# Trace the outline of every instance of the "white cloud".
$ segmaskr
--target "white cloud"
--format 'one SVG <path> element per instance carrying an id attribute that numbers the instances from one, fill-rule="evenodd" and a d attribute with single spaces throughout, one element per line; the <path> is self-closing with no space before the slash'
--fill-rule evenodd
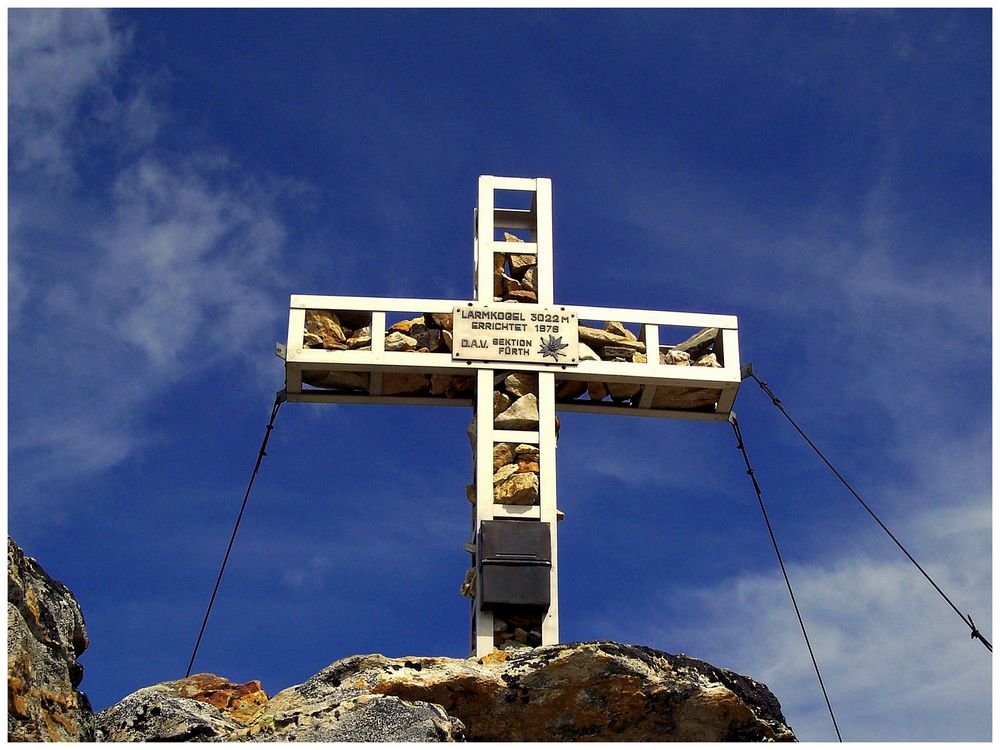
<path id="1" fill-rule="evenodd" d="M 124 78 L 119 70 L 128 51 L 128 35 L 114 31 L 108 13 L 96 11 L 13 11 L 10 22 L 11 218 L 10 235 L 12 407 L 10 441 L 12 455 L 20 459 L 19 483 L 104 470 L 161 438 L 146 420 L 168 389 L 216 371 L 243 374 L 237 387 L 258 388 L 271 334 L 283 312 L 283 296 L 273 294 L 276 260 L 286 237 L 278 204 L 281 194 L 300 188 L 249 175 L 222 153 L 165 154 L 148 147 L 169 112 L 159 111 L 144 78 Z M 103 161 L 93 162 L 93 143 L 99 143 Z M 116 97 L 111 82 L 130 93 Z M 84 189 L 78 176 L 91 175 Z"/>

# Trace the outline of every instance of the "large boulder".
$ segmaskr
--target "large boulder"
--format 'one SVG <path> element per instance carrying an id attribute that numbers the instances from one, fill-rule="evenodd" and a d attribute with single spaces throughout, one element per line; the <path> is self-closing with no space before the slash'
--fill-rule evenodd
<path id="1" fill-rule="evenodd" d="M 159 740 L 182 739 L 278 741 L 576 741 L 794 741 L 794 735 L 785 722 L 778 701 L 766 687 L 748 678 L 683 655 L 673 655 L 643 647 L 603 641 L 501 651 L 478 660 L 435 657 L 388 658 L 380 655 L 354 656 L 338 660 L 304 683 L 282 691 L 265 702 L 257 698 L 242 702 L 236 712 L 227 694 L 256 695 L 254 690 L 202 674 L 202 681 L 218 680 L 222 690 L 184 690 L 184 680 L 143 689 L 97 716 L 105 740 Z"/>
<path id="2" fill-rule="evenodd" d="M 12 539 L 8 538 L 8 740 L 13 741 L 92 741 L 94 737 L 94 719 L 90 703 L 86 695 L 77 689 L 83 677 L 83 667 L 76 661 L 89 644 L 85 622 L 80 608 L 72 594 L 63 584 L 52 579 L 35 560 L 25 555 Z"/>
<path id="3" fill-rule="evenodd" d="M 480 660 L 433 658 L 390 659 L 379 656 L 347 659 L 328 667 L 342 682 L 374 693 L 435 704 L 463 722 L 467 740 L 516 742 L 533 741 L 793 741 L 795 737 L 782 715 L 778 701 L 765 686 L 748 678 L 690 657 L 607 641 L 549 646 L 492 654 Z"/>

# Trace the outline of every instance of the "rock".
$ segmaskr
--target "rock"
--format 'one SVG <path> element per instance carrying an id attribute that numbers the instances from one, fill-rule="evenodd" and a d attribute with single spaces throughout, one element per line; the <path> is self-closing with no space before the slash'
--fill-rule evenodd
<path id="1" fill-rule="evenodd" d="M 381 394 L 386 396 L 395 395 L 414 395 L 428 392 L 430 387 L 430 377 L 415 373 L 403 373 L 385 372 L 383 377 Z"/>
<path id="2" fill-rule="evenodd" d="M 319 310 L 307 310 L 305 314 L 305 331 L 319 337 L 324 348 L 332 349 L 339 348 L 346 348 L 346 336 L 337 314 L 331 311 Z"/>
<path id="3" fill-rule="evenodd" d="M 691 357 L 687 352 L 671 349 L 660 353 L 660 363 L 681 366 L 685 366 L 690 365 Z"/>
<path id="4" fill-rule="evenodd" d="M 466 485 L 465 489 L 467 500 L 474 505 L 476 502 L 476 484 L 469 484 L 471 485 Z"/>
<path id="5" fill-rule="evenodd" d="M 515 372 L 507 376 L 504 380 L 504 387 L 507 392 L 518 398 L 531 394 L 537 395 L 538 391 L 538 377 L 537 373 L 523 372 Z"/>
<path id="6" fill-rule="evenodd" d="M 453 329 L 453 313 L 430 313 L 423 316 L 425 325 L 429 327 L 450 331 Z"/>
<path id="7" fill-rule="evenodd" d="M 509 407 L 495 418 L 495 428 L 505 430 L 536 430 L 538 426 L 538 405 L 536 396 L 530 393 L 519 398 Z"/>
<path id="8" fill-rule="evenodd" d="M 357 349 L 366 348 L 371 346 L 372 339 L 370 327 L 360 329 L 347 339 L 346 344 L 350 349 Z"/>
<path id="9" fill-rule="evenodd" d="M 502 483 L 518 472 L 518 466 L 515 464 L 505 464 L 496 471 L 493 477 L 493 484 L 497 485 Z"/>
<path id="10" fill-rule="evenodd" d="M 514 291 L 522 291 L 523 288 L 520 281 L 503 274 L 504 293 L 507 294 Z"/>
<path id="11" fill-rule="evenodd" d="M 537 460 L 540 452 L 539 446 L 532 444 L 518 444 L 514 450 L 514 455 L 520 458 L 530 458 L 532 457 Z"/>
<path id="12" fill-rule="evenodd" d="M 624 346 L 629 348 L 634 351 L 645 351 L 645 346 L 644 342 L 633 340 L 602 330 L 583 325 L 579 325 L 579 341 L 586 344 L 591 347 L 602 348 L 606 346 Z"/>
<path id="13" fill-rule="evenodd" d="M 447 398 L 455 398 L 464 395 L 469 395 L 473 392 L 476 385 L 476 376 L 454 376 L 446 389 L 445 394 Z"/>
<path id="14" fill-rule="evenodd" d="M 638 340 L 634 333 L 623 325 L 622 323 L 614 321 L 607 321 L 604 327 L 605 331 L 612 334 L 626 339 L 632 341 Z"/>
<path id="15" fill-rule="evenodd" d="M 449 352 L 453 350 L 453 336 L 451 330 L 442 330 L 442 340 L 445 347 Z"/>
<path id="16" fill-rule="evenodd" d="M 588 382 L 586 385 L 590 400 L 596 401 L 600 401 L 607 397 L 609 394 L 607 386 L 603 383 L 595 382 Z"/>
<path id="17" fill-rule="evenodd" d="M 425 349 L 430 352 L 437 350 L 440 346 L 442 342 L 442 333 L 440 329 L 434 328 L 429 328 L 422 323 L 414 323 L 410 329 L 408 335 L 416 341 L 418 350 Z"/>
<path id="18" fill-rule="evenodd" d="M 385 351 L 415 351 L 417 348 L 417 340 L 399 331 L 394 331 L 385 336 Z"/>
<path id="19" fill-rule="evenodd" d="M 700 357 L 694 362 L 694 366 L 711 367 L 720 368 L 722 367 L 714 353 L 709 353 Z"/>
<path id="20" fill-rule="evenodd" d="M 646 363 L 648 362 L 646 354 L 637 352 L 635 352 L 632 357 L 632 363 Z"/>
<path id="21" fill-rule="evenodd" d="M 389 327 L 389 331 L 400 332 L 405 334 L 409 334 L 414 325 L 424 325 L 424 319 L 422 316 L 412 319 L 399 321 L 393 324 Z"/>
<path id="22" fill-rule="evenodd" d="M 518 473 L 533 473 L 538 474 L 540 470 L 539 465 L 539 457 L 537 453 L 533 455 L 518 456 L 516 468 Z"/>
<path id="23" fill-rule="evenodd" d="M 528 291 L 535 292 L 537 295 L 537 265 L 532 264 L 527 266 L 521 279 L 522 288 Z M 512 272 L 513 270 L 513 256 L 512 257 Z M 526 257 L 524 256 L 516 256 L 519 257 Z"/>
<path id="24" fill-rule="evenodd" d="M 525 241 L 517 236 L 511 233 L 504 231 L 504 238 L 505 242 L 515 242 L 522 243 Z"/>
<path id="25" fill-rule="evenodd" d="M 304 348 L 323 348 L 323 339 L 319 335 L 304 331 L 303 336 L 303 342 Z"/>
<path id="26" fill-rule="evenodd" d="M 607 361 L 618 361 L 631 362 L 634 354 L 635 350 L 628 347 L 618 346 L 606 346 L 600 349 L 601 359 Z"/>
<path id="27" fill-rule="evenodd" d="M 459 595 L 464 598 L 474 599 L 475 597 L 477 575 L 475 568 L 469 568 L 466 572 L 462 583 L 459 590 Z"/>
<path id="28" fill-rule="evenodd" d="M 493 408 L 494 417 L 496 417 L 507 409 L 511 405 L 512 401 L 510 396 L 500 391 L 494 391 Z"/>
<path id="29" fill-rule="evenodd" d="M 573 399 L 579 397 L 588 390 L 585 381 L 571 380 L 558 382 L 555 396 L 559 399 Z"/>
<path id="30" fill-rule="evenodd" d="M 453 375 L 437 373 L 430 376 L 430 388 L 429 393 L 436 396 L 443 395 L 452 381 Z"/>
<path id="31" fill-rule="evenodd" d="M 538 475 L 531 473 L 515 473 L 494 488 L 494 503 L 499 504 L 524 505 L 535 505 L 539 498 L 539 479 Z M 511 467 L 516 472 L 517 467 Z"/>
<path id="32" fill-rule="evenodd" d="M 599 362 L 600 358 L 594 350 L 589 346 L 581 341 L 578 345 L 579 362 L 590 360 Z"/>
<path id="33" fill-rule="evenodd" d="M 61 583 L 52 579 L 33 558 L 28 557 L 8 536 L 8 741 L 41 742 L 56 741 L 85 742 L 94 740 L 94 717 L 88 697 L 77 689 L 83 678 L 83 667 L 76 661 L 89 645 L 84 617 L 72 593 Z"/>
<path id="34" fill-rule="evenodd" d="M 444 712 L 440 707 L 418 699 L 403 699 L 367 689 L 360 674 L 385 662 L 385 657 L 376 655 L 349 658 L 336 662 L 302 684 L 283 690 L 272 698 L 257 719 L 228 739 L 237 740 L 296 742 L 402 742 L 461 741 L 464 737 L 464 727 L 460 721 Z M 402 658 L 399 665 L 415 663 Z"/>
<path id="35" fill-rule="evenodd" d="M 537 295 L 535 292 L 526 290 L 513 290 L 505 295 L 504 299 L 531 304 L 537 303 Z"/>
<path id="36" fill-rule="evenodd" d="M 226 740 L 260 714 L 268 699 L 258 681 L 238 684 L 212 674 L 202 673 L 179 680 L 166 682 L 137 691 L 113 706 L 99 713 L 97 717 L 98 728 L 103 742 Z"/>
<path id="37" fill-rule="evenodd" d="M 718 389 L 694 388 L 675 388 L 662 386 L 657 388 L 651 404 L 652 408 L 683 409 L 691 409 L 714 406 L 722 394 Z"/>
<path id="38" fill-rule="evenodd" d="M 493 253 L 494 271 L 493 277 L 494 285 L 493 292 L 494 297 L 503 296 L 503 273 L 506 261 L 505 255 L 501 253 Z"/>
<path id="39" fill-rule="evenodd" d="M 304 383 L 317 387 L 341 390 L 365 390 L 369 389 L 370 377 L 369 373 L 338 371 L 303 371 L 302 378 Z"/>
<path id="40" fill-rule="evenodd" d="M 493 449 L 493 470 L 495 474 L 501 467 L 514 464 L 516 455 L 515 450 L 515 445 L 512 443 L 495 443 Z"/>
<path id="41" fill-rule="evenodd" d="M 380 656 L 354 657 L 336 662 L 322 672 L 327 683 L 356 687 L 368 694 L 394 696 L 403 700 L 441 706 L 442 712 L 463 722 L 466 740 L 479 742 L 664 741 L 795 741 L 794 735 L 786 723 L 777 700 L 765 686 L 749 678 L 690 657 L 606 641 L 519 648 L 507 653 L 508 640 L 501 651 L 479 660 L 414 657 L 393 659 Z M 532 627 L 526 639 L 540 638 L 540 631 Z"/>
<path id="42" fill-rule="evenodd" d="M 696 360 L 712 349 L 719 332 L 719 328 L 707 328 L 700 331 L 679 344 L 673 347 L 674 350 L 683 351 L 689 353 L 691 358 Z"/>
<path id="43" fill-rule="evenodd" d="M 608 383 L 607 386 L 610 397 L 617 402 L 628 400 L 637 395 L 641 392 L 642 388 L 641 384 L 629 383 Z"/>

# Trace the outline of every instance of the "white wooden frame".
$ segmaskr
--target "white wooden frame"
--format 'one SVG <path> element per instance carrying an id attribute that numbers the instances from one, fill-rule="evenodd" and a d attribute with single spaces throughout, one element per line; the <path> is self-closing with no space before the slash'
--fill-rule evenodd
<path id="1" fill-rule="evenodd" d="M 392 352 L 384 350 L 388 316 L 448 313 L 470 301 L 426 299 L 291 295 L 285 362 L 288 401 L 420 405 L 473 406 L 476 429 L 474 462 L 476 495 L 471 528 L 477 545 L 481 522 L 498 518 L 530 519 L 550 523 L 552 559 L 550 605 L 542 623 L 542 645 L 558 644 L 558 601 L 556 457 L 555 415 L 559 411 L 718 421 L 728 420 L 740 383 L 738 328 L 736 316 L 584 306 L 557 306 L 577 314 L 580 321 L 614 321 L 638 326 L 647 352 L 647 363 L 584 361 L 574 365 L 487 362 L 454 360 L 450 353 Z M 494 253 L 537 255 L 537 304 L 553 308 L 553 252 L 551 180 L 547 179 L 480 176 L 477 208 L 474 214 L 474 302 L 493 302 Z M 539 449 L 539 505 L 526 507 L 493 504 L 493 446 L 500 441 L 538 445 Z M 494 428 L 493 407 L 494 376 L 501 371 L 538 372 L 539 429 L 531 431 L 503 431 Z M 306 310 L 371 312 L 372 350 L 328 351 L 303 347 Z M 714 348 L 723 367 L 716 368 L 659 364 L 660 328 L 669 326 L 718 330 Z M 382 376 L 387 372 L 477 375 L 474 397 L 381 396 Z M 559 401 L 555 398 L 557 380 L 641 384 L 642 390 L 638 405 L 583 400 Z M 697 410 L 662 409 L 650 407 L 657 389 L 681 389 L 694 387 L 719 390 L 719 397 L 713 409 Z M 357 371 L 371 374 L 368 392 L 341 392 L 303 388 L 302 371 Z M 493 613 L 481 609 L 478 586 L 471 617 L 471 650 L 480 657 L 494 651 Z M 527 191 L 533 194 L 529 210 L 495 205 L 497 190 Z M 530 242 L 511 243 L 494 240 L 496 228 L 530 229 Z"/>

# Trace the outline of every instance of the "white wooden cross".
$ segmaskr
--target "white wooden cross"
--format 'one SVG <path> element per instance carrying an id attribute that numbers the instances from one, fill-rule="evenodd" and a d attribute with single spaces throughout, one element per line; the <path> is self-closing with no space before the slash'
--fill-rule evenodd
<path id="1" fill-rule="evenodd" d="M 474 230 L 475 282 L 473 300 L 448 300 L 292 295 L 286 346 L 277 347 L 285 362 L 288 401 L 473 406 L 474 414 L 470 434 L 474 444 L 473 541 L 468 547 L 479 570 L 482 522 L 507 519 L 547 524 L 551 552 L 548 607 L 531 615 L 541 619 L 541 646 L 558 643 L 558 595 L 556 477 L 557 410 L 717 421 L 727 421 L 740 384 L 737 320 L 735 316 L 560 305 L 553 300 L 553 245 L 551 181 L 547 179 L 481 176 Z M 531 506 L 494 503 L 494 446 L 501 442 L 538 447 L 538 499 Z M 495 428 L 494 387 L 511 371 L 537 373 L 537 424 L 516 431 Z M 398 352 L 394 335 L 387 350 L 387 318 L 397 319 L 455 315 L 454 336 L 435 335 L 451 345 Z M 494 607 L 483 600 L 482 575 L 478 575 L 472 608 L 470 650 L 480 657 L 495 650 Z M 583 323 L 599 328 L 612 321 L 639 332 L 627 349 L 644 351 L 646 356 L 594 358 L 574 337 L 603 353 L 601 337 Z M 317 344 L 317 337 L 306 334 L 307 311 L 333 311 L 356 336 L 342 343 Z M 520 283 L 504 274 L 504 261 L 512 255 L 536 257 L 533 283 Z M 492 324 L 493 329 L 469 335 L 469 317 L 518 319 L 512 324 Z M 515 294 L 517 302 L 500 299 L 519 286 L 533 286 L 537 301 L 524 303 L 531 295 Z M 502 230 L 525 233 L 528 241 L 512 242 L 499 235 Z M 712 350 L 699 367 L 686 355 Z M 303 372 L 307 380 L 340 386 L 311 388 L 303 384 Z M 607 335 L 608 345 L 621 344 L 623 329 L 613 326 L 622 336 Z M 441 384 L 449 379 L 460 386 L 443 394 Z M 529 198 L 518 206 L 510 199 L 518 195 Z M 370 325 L 370 341 L 358 330 Z M 434 388 L 420 385 L 434 376 Z M 400 379 L 417 384 L 400 386 Z"/>

